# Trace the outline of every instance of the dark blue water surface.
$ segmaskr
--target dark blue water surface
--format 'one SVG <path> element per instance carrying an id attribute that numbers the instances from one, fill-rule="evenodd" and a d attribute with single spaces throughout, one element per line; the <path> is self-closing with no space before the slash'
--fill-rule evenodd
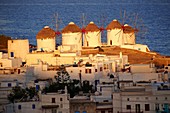
<path id="1" fill-rule="evenodd" d="M 64 27 L 71 21 L 75 22 L 78 26 L 82 27 L 82 15 L 84 12 L 86 24 L 91 21 L 94 21 L 98 26 L 102 26 L 106 27 L 113 19 L 118 19 L 122 23 L 127 23 L 139 29 L 141 31 L 137 35 L 137 43 L 147 44 L 152 51 L 158 52 L 164 55 L 170 55 L 170 12 L 170 0 L 0 0 L 0 34 L 4 34 L 11 37 L 16 38 L 28 38 L 32 44 L 36 44 L 36 35 L 45 25 L 49 25 L 51 28 L 55 29 L 55 24 L 54 20 L 55 20 L 54 14 L 58 13 L 60 21 L 59 24 L 59 31 Z M 104 42 L 106 42 L 106 35 L 103 35 L 102 40 Z M 57 43 L 61 43 L 61 38 L 57 38 Z M 125 17 L 120 15 L 123 15 L 123 11 L 126 11 Z M 135 15 L 138 15 L 137 21 L 135 21 Z"/>

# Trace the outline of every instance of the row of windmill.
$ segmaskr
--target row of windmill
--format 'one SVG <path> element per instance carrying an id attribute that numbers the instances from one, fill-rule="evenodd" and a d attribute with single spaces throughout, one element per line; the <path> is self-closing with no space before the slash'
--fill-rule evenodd
<path id="1" fill-rule="evenodd" d="M 122 25 L 118 20 L 115 19 L 109 23 L 106 28 L 102 27 L 99 28 L 94 22 L 90 22 L 86 27 L 81 28 L 78 26 L 73 22 L 71 22 L 60 31 L 62 32 L 52 30 L 52 29 L 46 26 L 42 30 L 38 32 L 37 36 L 37 46 L 40 45 L 42 49 L 42 45 L 46 45 L 48 42 L 48 46 L 50 45 L 54 46 L 50 48 L 55 48 L 55 37 L 59 37 L 61 34 L 62 38 L 62 46 L 76 45 L 77 49 L 80 50 L 82 49 L 82 46 L 87 47 L 93 47 L 102 46 L 103 44 L 101 40 L 101 35 L 104 30 L 106 30 L 107 34 L 107 44 L 104 45 L 113 45 L 117 46 L 126 45 L 132 45 L 136 44 L 136 39 L 135 35 L 138 31 L 138 29 L 134 28 L 133 28 L 127 24 Z M 42 39 L 39 42 L 38 40 Z M 43 43 L 42 41 L 43 38 Z"/>

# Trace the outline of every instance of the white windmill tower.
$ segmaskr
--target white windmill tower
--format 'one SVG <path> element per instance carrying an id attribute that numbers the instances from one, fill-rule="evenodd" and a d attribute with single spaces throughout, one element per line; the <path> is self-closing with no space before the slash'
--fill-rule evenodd
<path id="1" fill-rule="evenodd" d="M 56 43 L 55 39 L 56 41 L 56 32 L 48 26 L 45 26 L 43 29 L 38 32 L 36 36 L 37 42 L 37 50 L 40 51 L 54 51 L 55 49 Z"/>
<path id="2" fill-rule="evenodd" d="M 82 44 L 86 47 L 94 47 L 101 46 L 101 34 L 100 29 L 96 26 L 98 25 L 94 24 L 94 22 L 91 22 L 86 26 L 84 35 L 85 39 L 84 40 L 84 44 Z"/>
<path id="3" fill-rule="evenodd" d="M 119 22 L 119 21 L 115 19 L 111 22 L 110 23 L 106 28 L 107 32 L 107 45 L 110 45 L 119 46 L 124 44 L 123 35 L 123 31 L 122 26 Z"/>
<path id="4" fill-rule="evenodd" d="M 62 46 L 64 47 L 68 46 L 66 47 L 70 47 L 70 49 L 77 50 L 75 51 L 83 49 L 82 48 L 82 31 L 74 22 L 70 22 L 66 27 L 62 29 Z"/>

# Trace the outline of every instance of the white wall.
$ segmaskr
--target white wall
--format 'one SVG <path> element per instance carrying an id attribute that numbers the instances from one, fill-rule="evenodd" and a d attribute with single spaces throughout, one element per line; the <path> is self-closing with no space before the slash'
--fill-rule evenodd
<path id="1" fill-rule="evenodd" d="M 86 47 L 94 47 L 101 46 L 101 31 L 96 31 L 94 32 L 88 32 L 84 34 L 84 44 L 82 44 Z"/>
<path id="2" fill-rule="evenodd" d="M 37 48 L 40 52 L 41 50 L 41 49 L 45 51 L 54 51 L 55 49 L 56 44 L 55 37 L 53 38 L 49 38 L 41 39 L 37 39 Z"/>
<path id="3" fill-rule="evenodd" d="M 149 73 L 156 72 L 156 68 L 155 68 L 154 64 L 134 64 L 130 66 L 131 73 Z"/>
<path id="4" fill-rule="evenodd" d="M 12 112 L 19 113 L 42 113 L 41 104 L 38 102 L 18 102 L 20 103 L 16 103 L 12 104 L 12 103 L 5 106 L 5 113 L 14 113 Z M 35 105 L 35 109 L 32 108 L 33 105 Z M 18 106 L 21 106 L 21 109 L 18 109 Z"/>
<path id="5" fill-rule="evenodd" d="M 48 93 L 46 94 L 42 94 L 40 98 L 41 100 L 41 104 L 44 105 L 59 105 L 59 108 L 58 106 L 57 111 L 61 111 L 63 113 L 69 113 L 69 107 L 70 109 L 69 104 L 69 100 L 68 99 L 69 95 L 65 93 L 65 94 L 52 93 Z M 52 103 L 52 98 L 55 98 L 55 103 Z M 50 108 L 49 110 L 51 111 Z M 48 110 L 47 111 L 48 113 Z"/>
<path id="6" fill-rule="evenodd" d="M 63 33 L 62 36 L 62 46 L 74 46 L 76 47 L 72 49 L 77 50 L 81 50 L 82 48 L 82 33 L 80 32 L 76 32 L 78 33 Z"/>
<path id="7" fill-rule="evenodd" d="M 119 29 L 113 29 L 111 30 L 107 30 L 107 45 L 117 45 L 115 46 L 122 45 L 124 44 L 123 35 L 123 30 Z M 112 44 L 111 43 L 112 40 Z"/>
<path id="8" fill-rule="evenodd" d="M 25 62 L 26 56 L 29 52 L 29 43 L 28 39 L 17 39 L 15 40 L 8 40 L 8 57 L 11 57 L 11 52 L 15 53 L 14 54 L 14 57 L 18 58 L 22 58 L 23 62 L 24 60 Z"/>
<path id="9" fill-rule="evenodd" d="M 26 64 L 29 65 L 34 64 L 38 64 L 39 61 L 42 61 L 48 63 L 50 65 L 56 65 L 57 61 L 56 63 L 56 58 L 53 53 L 29 53 L 31 54 L 27 54 L 26 59 Z"/>

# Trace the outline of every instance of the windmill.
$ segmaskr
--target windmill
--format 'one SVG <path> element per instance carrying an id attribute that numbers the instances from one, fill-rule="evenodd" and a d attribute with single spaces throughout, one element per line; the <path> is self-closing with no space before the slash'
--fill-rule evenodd
<path id="1" fill-rule="evenodd" d="M 120 31 L 119 32 L 118 31 L 116 35 L 120 35 L 121 31 L 122 31 L 123 34 L 122 37 L 119 36 L 118 40 L 121 39 L 122 39 L 123 45 L 126 44 L 136 44 L 136 35 L 143 32 L 143 35 L 146 31 L 144 28 L 143 30 L 144 26 L 141 22 L 142 22 L 141 19 L 138 18 L 138 14 L 135 14 L 135 13 L 131 15 L 126 16 L 126 12 L 124 10 L 123 15 L 122 17 L 122 13 L 120 13 L 122 22 Z M 130 22 L 133 27 L 127 24 L 123 24 L 125 23 L 125 18 L 126 20 L 126 21 Z"/>

